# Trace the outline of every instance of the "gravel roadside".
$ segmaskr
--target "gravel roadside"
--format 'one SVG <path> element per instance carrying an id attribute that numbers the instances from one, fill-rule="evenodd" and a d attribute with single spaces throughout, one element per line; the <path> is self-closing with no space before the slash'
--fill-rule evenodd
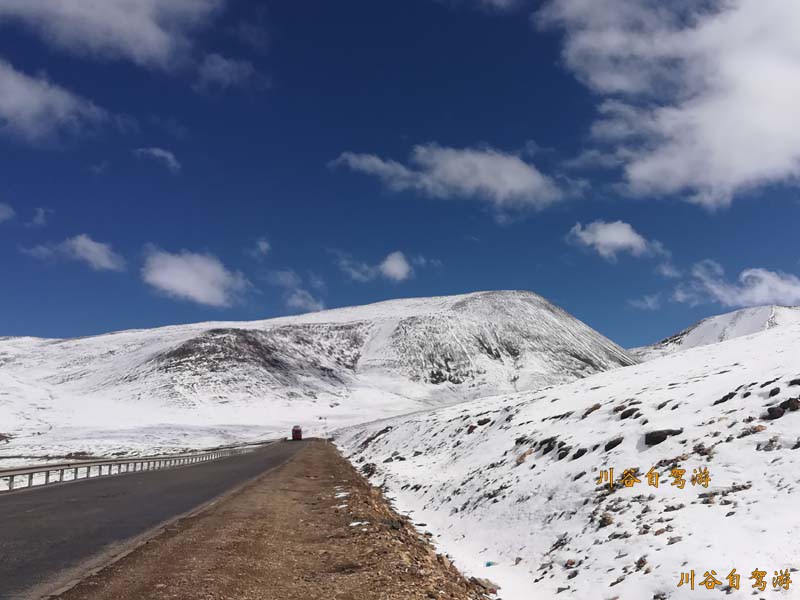
<path id="1" fill-rule="evenodd" d="M 141 600 L 145 599 L 206 600 L 404 600 L 427 599 L 474 600 L 488 597 L 483 586 L 462 576 L 445 558 L 437 555 L 426 538 L 411 527 L 406 519 L 393 512 L 381 494 L 364 480 L 330 443 L 309 440 L 295 458 L 195 516 L 178 521 L 132 553 L 60 596 L 61 600 Z"/>

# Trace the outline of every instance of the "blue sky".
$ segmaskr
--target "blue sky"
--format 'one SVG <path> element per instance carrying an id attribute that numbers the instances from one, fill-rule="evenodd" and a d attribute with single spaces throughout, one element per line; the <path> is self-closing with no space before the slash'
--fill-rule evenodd
<path id="1" fill-rule="evenodd" d="M 608 1 L 601 12 L 588 0 L 483 0 L 452 2 L 409 0 L 393 7 L 372 1 L 320 2 L 253 2 L 226 0 L 78 0 L 56 4 L 43 0 L 7 0 L 0 9 L 0 274 L 0 335 L 71 336 L 192 321 L 254 319 L 401 297 L 439 295 L 490 289 L 526 289 L 540 293 L 623 345 L 650 343 L 708 315 L 756 304 L 800 304 L 797 177 L 800 173 L 800 127 L 794 102 L 800 89 L 800 11 L 791 1 L 777 1 L 765 12 L 752 0 L 708 4 L 701 15 L 683 3 L 656 12 L 650 0 Z"/>

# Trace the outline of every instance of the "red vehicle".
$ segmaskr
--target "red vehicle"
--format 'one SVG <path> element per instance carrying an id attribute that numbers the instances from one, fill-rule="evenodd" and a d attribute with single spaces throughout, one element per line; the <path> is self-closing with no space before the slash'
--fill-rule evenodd
<path id="1" fill-rule="evenodd" d="M 299 425 L 295 425 L 292 429 L 292 438 L 290 438 L 294 441 L 298 441 L 302 440 L 302 429 Z"/>

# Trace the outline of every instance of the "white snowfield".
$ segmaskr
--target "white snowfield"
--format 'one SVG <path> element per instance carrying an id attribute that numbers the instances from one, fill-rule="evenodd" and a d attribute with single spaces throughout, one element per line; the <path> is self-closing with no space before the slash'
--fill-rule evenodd
<path id="1" fill-rule="evenodd" d="M 98 455 L 170 452 L 286 435 L 293 424 L 300 424 L 310 433 L 489 395 L 540 388 L 635 362 L 624 350 L 573 317 L 531 292 L 479 292 L 460 296 L 398 300 L 270 320 L 241 323 L 203 323 L 124 332 L 74 339 L 0 338 L 0 467 L 83 452 Z"/>
<path id="2" fill-rule="evenodd" d="M 672 336 L 653 345 L 630 349 L 629 352 L 640 361 L 648 360 L 683 350 L 733 339 L 781 326 L 800 323 L 800 307 L 792 307 L 768 305 L 742 309 L 732 312 L 707 318 Z"/>
<path id="3" fill-rule="evenodd" d="M 734 567 L 742 580 L 732 597 L 799 597 L 800 572 L 790 571 L 790 591 L 772 585 L 776 570 L 800 568 L 800 520 L 797 516 L 800 491 L 800 375 L 800 323 L 689 350 L 540 391 L 490 398 L 343 430 L 337 437 L 341 449 L 377 484 L 386 485 L 398 508 L 435 534 L 434 540 L 466 573 L 500 583 L 502 600 L 552 598 L 649 600 L 718 597 Z M 629 488 L 618 485 L 625 469 L 638 468 L 640 482 Z M 694 470 L 706 467 L 711 480 L 707 488 L 690 482 Z M 766 591 L 753 590 L 752 571 L 766 571 Z M 700 584 L 712 569 L 721 583 L 712 593 Z M 672 485 L 671 468 L 686 470 L 684 490 Z M 679 585 L 681 573 L 695 572 L 695 591 Z M 613 468 L 616 487 L 597 483 L 601 472 Z M 653 466 L 660 476 L 659 487 L 649 486 L 646 475 Z"/>

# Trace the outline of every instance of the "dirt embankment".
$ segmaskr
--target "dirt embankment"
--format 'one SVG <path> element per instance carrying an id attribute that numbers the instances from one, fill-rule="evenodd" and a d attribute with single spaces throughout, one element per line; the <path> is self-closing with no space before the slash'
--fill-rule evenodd
<path id="1" fill-rule="evenodd" d="M 291 461 L 196 516 L 179 521 L 136 551 L 61 596 L 62 600 L 142 600 L 146 599 L 207 600 L 404 600 L 427 599 L 472 600 L 485 598 L 483 586 L 466 579 L 399 515 L 392 511 L 378 491 L 369 485 L 330 444 L 312 441 Z"/>

